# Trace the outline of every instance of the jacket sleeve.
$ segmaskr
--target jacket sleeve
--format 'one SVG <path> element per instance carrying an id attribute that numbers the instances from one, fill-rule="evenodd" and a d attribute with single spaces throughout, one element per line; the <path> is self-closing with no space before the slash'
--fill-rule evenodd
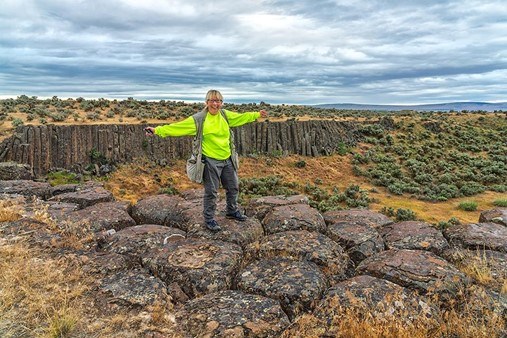
<path id="1" fill-rule="evenodd" d="M 229 124 L 230 127 L 238 127 L 242 125 L 256 121 L 260 116 L 260 112 L 252 112 L 238 113 L 226 110 L 223 110 L 226 114 Z"/>
<path id="2" fill-rule="evenodd" d="M 182 136 L 194 136 L 196 133 L 196 128 L 194 120 L 192 116 L 178 122 L 161 126 L 157 126 L 155 129 L 155 134 L 163 138 L 169 136 L 175 137 Z"/>

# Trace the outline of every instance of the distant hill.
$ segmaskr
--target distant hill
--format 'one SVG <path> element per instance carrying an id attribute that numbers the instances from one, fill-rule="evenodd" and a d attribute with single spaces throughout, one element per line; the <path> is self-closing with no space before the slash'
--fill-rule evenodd
<path id="1" fill-rule="evenodd" d="M 507 111 L 507 102 L 492 103 L 480 102 L 452 102 L 448 103 L 415 105 L 376 105 L 356 104 L 350 103 L 328 104 L 315 105 L 314 107 L 321 108 L 329 108 L 353 110 L 363 110 L 386 111 L 400 111 L 404 110 L 425 111 L 464 111 L 462 110 L 471 111 L 486 111 L 490 112 L 497 111 Z"/>

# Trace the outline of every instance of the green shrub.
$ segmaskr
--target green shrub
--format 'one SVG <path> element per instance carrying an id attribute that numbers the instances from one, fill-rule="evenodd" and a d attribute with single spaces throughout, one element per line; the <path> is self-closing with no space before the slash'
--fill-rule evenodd
<path id="1" fill-rule="evenodd" d="M 416 217 L 416 216 L 415 212 L 410 209 L 406 209 L 400 208 L 396 210 L 396 221 L 400 222 L 401 221 L 409 221 L 418 219 Z"/>
<path id="2" fill-rule="evenodd" d="M 24 124 L 22 120 L 23 119 L 18 118 L 14 118 L 11 123 L 12 123 L 12 126 L 15 127 L 22 126 Z"/>
<path id="3" fill-rule="evenodd" d="M 79 178 L 78 178 L 77 174 L 67 171 L 54 171 L 56 172 L 51 172 L 47 174 L 46 178 L 48 182 L 49 183 L 53 186 L 61 185 L 66 184 L 76 184 L 80 182 Z"/>
<path id="4" fill-rule="evenodd" d="M 477 202 L 473 201 L 463 201 L 458 205 L 458 209 L 460 209 L 466 211 L 476 211 L 478 206 Z"/>
<path id="5" fill-rule="evenodd" d="M 496 200 L 492 203 L 496 206 L 501 207 L 507 207 L 507 199 L 498 199 L 500 200 Z"/>

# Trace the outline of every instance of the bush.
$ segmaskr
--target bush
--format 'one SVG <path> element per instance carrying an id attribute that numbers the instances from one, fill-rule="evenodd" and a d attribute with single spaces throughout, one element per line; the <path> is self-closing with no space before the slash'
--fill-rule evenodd
<path id="1" fill-rule="evenodd" d="M 492 203 L 496 206 L 501 207 L 507 207 L 507 199 L 498 199 L 500 200 L 496 200 Z"/>
<path id="2" fill-rule="evenodd" d="M 478 206 L 477 202 L 473 201 L 463 201 L 458 205 L 458 209 L 460 209 L 466 211 L 476 211 Z"/>
<path id="3" fill-rule="evenodd" d="M 396 210 L 396 221 L 400 222 L 403 221 L 407 221 L 416 220 L 416 214 L 410 209 L 405 209 L 401 208 Z"/>
<path id="4" fill-rule="evenodd" d="M 23 121 L 19 118 L 14 118 L 11 123 L 12 123 L 12 126 L 15 127 L 22 126 L 24 124 Z"/>

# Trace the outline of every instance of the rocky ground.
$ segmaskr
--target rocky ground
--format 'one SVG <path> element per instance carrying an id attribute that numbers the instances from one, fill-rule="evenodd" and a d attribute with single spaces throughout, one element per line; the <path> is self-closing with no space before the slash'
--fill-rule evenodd
<path id="1" fill-rule="evenodd" d="M 61 255 L 74 255 L 82 268 L 95 276 L 95 282 L 89 288 L 95 299 L 94 306 L 104 312 L 120 308 L 137 313 L 155 304 L 162 304 L 174 313 L 175 335 L 186 337 L 277 337 L 302 336 L 298 322 L 305 314 L 321 320 L 320 337 L 339 335 L 333 323 L 335 316 L 341 311 L 356 307 L 359 301 L 377 311 L 381 303 L 384 309 L 378 313 L 403 313 L 408 322 L 420 317 L 433 318 L 438 324 L 440 312 L 459 296 L 473 303 L 480 289 L 492 302 L 486 307 L 501 317 L 507 315 L 507 298 L 505 282 L 507 275 L 507 209 L 489 210 L 483 213 L 477 223 L 453 226 L 442 231 L 427 223 L 415 221 L 395 223 L 384 215 L 366 210 L 329 211 L 323 214 L 310 207 L 305 196 L 269 196 L 250 201 L 245 210 L 249 220 L 240 223 L 226 218 L 222 211 L 216 217 L 223 230 L 213 234 L 202 225 L 202 190 L 191 190 L 179 195 L 156 195 L 145 198 L 132 205 L 114 200 L 112 194 L 97 183 L 51 187 L 48 183 L 25 180 L 0 181 L 0 200 L 21 199 L 27 211 L 19 220 L 0 222 L 0 246 L 28 236 L 31 245 L 53 250 Z M 63 234 L 37 219 L 34 214 L 42 206 L 59 230 L 74 228 L 92 235 L 86 246 L 78 250 L 54 246 Z M 485 287 L 460 267 L 473 265 L 478 256 L 484 258 L 494 280 Z M 164 331 L 151 330 L 142 336 L 165 337 Z M 498 327 L 498 336 L 507 335 L 504 325 Z M 217 210 L 223 210 L 225 206 L 221 201 Z"/>

